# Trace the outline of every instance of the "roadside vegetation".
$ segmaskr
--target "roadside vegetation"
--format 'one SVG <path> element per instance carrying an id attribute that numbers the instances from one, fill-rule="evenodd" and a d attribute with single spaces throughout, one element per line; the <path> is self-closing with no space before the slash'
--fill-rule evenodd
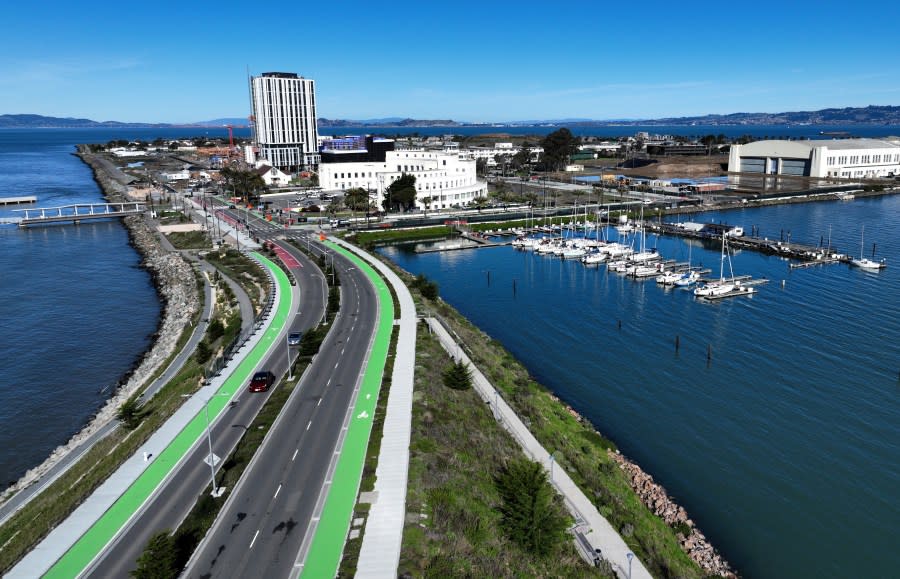
<path id="1" fill-rule="evenodd" d="M 166 234 L 167 240 L 177 249 L 212 249 L 212 243 L 208 234 L 204 231 L 188 231 L 186 232 L 173 232 Z"/>
<path id="2" fill-rule="evenodd" d="M 261 312 L 267 298 L 270 282 L 268 277 L 259 264 L 240 252 L 233 249 L 226 249 L 219 251 L 210 251 L 204 258 L 227 276 L 239 283 L 246 292 L 254 306 L 254 310 L 257 315 Z"/>
<path id="3" fill-rule="evenodd" d="M 354 243 L 364 248 L 371 248 L 379 244 L 416 241 L 421 240 L 430 240 L 444 238 L 454 235 L 453 229 L 448 226 L 436 226 L 432 227 L 428 227 L 404 229 L 357 232 L 352 239 Z"/>

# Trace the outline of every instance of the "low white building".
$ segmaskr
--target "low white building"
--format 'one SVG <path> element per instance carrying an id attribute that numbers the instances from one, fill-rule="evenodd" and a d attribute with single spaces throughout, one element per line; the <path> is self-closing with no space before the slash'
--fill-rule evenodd
<path id="1" fill-rule="evenodd" d="M 289 184 L 291 180 L 291 176 L 274 167 L 263 164 L 255 168 L 255 171 L 263 180 L 267 186 L 285 186 Z"/>
<path id="2" fill-rule="evenodd" d="M 358 187 L 373 192 L 372 203 L 382 207 L 389 186 L 404 174 L 410 174 L 416 178 L 415 185 L 417 192 L 416 206 L 421 209 L 442 209 L 465 205 L 477 198 L 487 196 L 487 184 L 476 179 L 476 160 L 469 155 L 450 151 L 414 149 L 409 150 L 385 151 L 385 161 L 322 162 L 319 167 L 319 185 L 326 190 L 346 190 Z"/>
<path id="3" fill-rule="evenodd" d="M 900 176 L 900 146 L 890 141 L 875 139 L 842 139 L 838 140 L 808 140 L 802 141 L 764 140 L 742 145 L 731 145 L 728 171 L 736 173 L 751 173 L 828 178 L 858 179 Z"/>
<path id="4" fill-rule="evenodd" d="M 162 178 L 163 178 L 167 181 L 174 181 L 189 180 L 191 176 L 189 169 L 183 169 L 179 172 L 167 173 L 161 173 Z"/>

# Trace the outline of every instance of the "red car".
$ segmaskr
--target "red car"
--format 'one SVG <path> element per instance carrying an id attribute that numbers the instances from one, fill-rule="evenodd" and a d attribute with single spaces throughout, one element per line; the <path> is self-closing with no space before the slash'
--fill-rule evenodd
<path id="1" fill-rule="evenodd" d="M 268 390 L 271 385 L 275 382 L 275 375 L 270 371 L 261 371 L 256 373 L 255 373 L 250 382 L 248 390 L 250 392 L 264 392 Z"/>

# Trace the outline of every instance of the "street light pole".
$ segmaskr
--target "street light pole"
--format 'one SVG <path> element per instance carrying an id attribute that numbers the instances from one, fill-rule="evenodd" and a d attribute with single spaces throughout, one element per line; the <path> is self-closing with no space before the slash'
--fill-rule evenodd
<path id="1" fill-rule="evenodd" d="M 631 579 L 632 575 L 632 561 L 635 555 L 631 552 L 627 552 L 626 556 L 628 560 L 628 579 Z"/>
<path id="2" fill-rule="evenodd" d="M 292 369 L 291 357 L 290 352 L 290 334 L 288 334 L 285 339 L 286 341 L 287 360 L 288 370 L 288 379 L 289 381 L 293 380 Z"/>
<path id="3" fill-rule="evenodd" d="M 211 470 L 212 496 L 217 497 L 219 493 L 217 487 L 215 477 L 215 455 L 213 454 L 210 423 L 208 409 L 209 400 L 207 400 L 205 404 L 205 408 L 206 426 L 208 442 L 209 454 L 208 458 Z"/>

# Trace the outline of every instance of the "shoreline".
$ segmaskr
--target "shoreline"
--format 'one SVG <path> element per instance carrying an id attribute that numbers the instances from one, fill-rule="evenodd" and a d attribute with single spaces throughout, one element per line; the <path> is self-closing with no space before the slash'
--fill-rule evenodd
<path id="1" fill-rule="evenodd" d="M 137 356 L 131 369 L 118 378 L 115 389 L 108 399 L 88 421 L 64 443 L 56 447 L 43 462 L 29 469 L 14 483 L 0 493 L 0 504 L 4 504 L 15 494 L 37 482 L 57 464 L 103 427 L 115 419 L 119 406 L 143 387 L 174 353 L 184 325 L 190 322 L 200 309 L 201 305 L 192 267 L 177 253 L 168 253 L 163 250 L 155 231 L 148 226 L 143 217 L 125 217 L 122 222 L 128 234 L 129 243 L 141 257 L 140 267 L 148 272 L 157 294 L 161 307 L 159 320 L 148 349 Z M 127 186 L 116 181 L 102 162 L 79 145 L 75 155 L 91 168 L 94 180 L 106 201 L 126 200 Z"/>

